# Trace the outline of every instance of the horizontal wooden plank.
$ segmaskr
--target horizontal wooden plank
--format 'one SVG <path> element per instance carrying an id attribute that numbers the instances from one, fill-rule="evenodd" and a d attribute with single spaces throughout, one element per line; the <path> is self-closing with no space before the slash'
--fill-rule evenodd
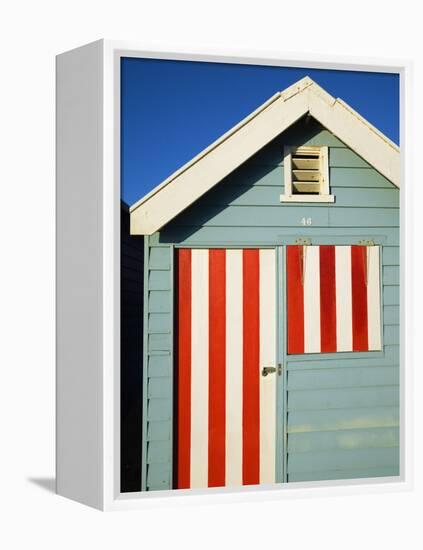
<path id="1" fill-rule="evenodd" d="M 149 351 L 169 351 L 172 347 L 171 338 L 169 333 L 161 334 L 154 334 L 148 334 L 148 347 Z"/>
<path id="2" fill-rule="evenodd" d="M 386 285 L 398 285 L 400 282 L 400 270 L 399 266 L 384 266 L 383 269 L 383 284 Z"/>
<path id="3" fill-rule="evenodd" d="M 276 139 L 260 150 L 249 159 L 248 163 L 249 165 L 270 166 L 279 166 L 283 164 L 283 145 L 280 140 Z"/>
<path id="4" fill-rule="evenodd" d="M 328 480 L 334 480 L 368 478 L 399 476 L 399 465 L 397 464 L 392 466 L 371 468 L 335 470 L 329 470 L 314 472 L 302 472 L 292 473 L 288 475 L 288 482 L 306 482 Z"/>
<path id="5" fill-rule="evenodd" d="M 286 361 L 286 370 L 291 371 L 342 368 L 354 368 L 362 366 L 367 367 L 392 366 L 398 364 L 399 360 L 397 346 L 388 346 L 384 347 L 383 352 L 342 352 L 322 354 L 288 355 Z"/>
<path id="6" fill-rule="evenodd" d="M 291 244 L 299 237 L 312 239 L 320 243 L 326 240 L 325 244 L 336 241 L 333 228 L 324 228 L 309 226 L 295 227 L 239 227 L 235 226 L 230 228 L 224 227 L 172 226 L 168 225 L 161 233 L 160 237 L 163 241 L 176 242 L 183 246 L 231 246 L 278 245 L 287 243 Z M 351 227 L 343 231 L 343 244 L 349 243 L 353 244 L 365 236 L 375 238 L 377 242 L 378 237 L 384 240 L 385 244 L 392 245 L 399 245 L 399 228 L 368 228 L 362 227 Z"/>
<path id="7" fill-rule="evenodd" d="M 187 213 L 194 209 L 205 208 L 211 206 L 225 206 L 232 205 L 255 206 L 268 206 L 280 204 L 280 195 L 283 191 L 277 187 L 264 187 L 256 186 L 245 188 L 241 186 L 232 185 L 228 185 L 216 187 L 197 201 L 196 206 L 186 209 Z M 337 206 L 362 207 L 399 207 L 399 189 L 375 188 L 366 189 L 362 188 L 355 188 L 341 187 L 337 189 L 335 196 L 335 203 L 330 205 L 333 209 Z M 183 220 L 186 214 L 182 213 L 176 219 Z M 320 203 L 322 208 L 327 208 L 327 203 Z M 292 205 L 286 203 L 281 206 L 288 208 Z M 309 207 L 310 203 L 306 203 L 306 207 Z"/>
<path id="8" fill-rule="evenodd" d="M 171 422 L 168 420 L 164 421 L 149 421 L 147 425 L 147 441 L 162 441 L 169 440 L 171 436 Z"/>
<path id="9" fill-rule="evenodd" d="M 345 144 L 340 140 L 333 134 L 327 130 L 323 129 L 312 137 L 305 140 L 301 145 L 320 146 L 341 147 L 345 147 Z"/>
<path id="10" fill-rule="evenodd" d="M 214 206 L 203 209 L 196 209 L 175 221 L 175 225 L 182 224 L 201 226 L 224 226 L 230 228 L 239 226 L 258 227 L 303 227 L 305 217 L 310 218 L 311 224 L 315 227 L 357 227 L 357 216 L 360 216 L 360 223 L 366 227 L 399 227 L 399 209 L 371 208 L 360 209 L 354 208 L 334 208 L 315 204 L 311 204 L 306 207 L 293 203 L 288 205 L 262 206 L 243 206 L 237 205 L 224 208 Z"/>
<path id="11" fill-rule="evenodd" d="M 396 345 L 392 346 L 384 346 L 383 351 L 359 352 L 344 352 L 295 355 L 288 355 L 286 359 L 286 368 L 288 371 L 299 370 L 309 370 L 318 369 L 355 367 L 364 366 L 388 366 L 397 365 L 399 361 L 398 349 Z"/>
<path id="12" fill-rule="evenodd" d="M 390 285 L 388 286 L 384 286 L 383 291 L 383 301 L 384 305 L 399 305 L 400 303 L 400 296 L 399 285 Z"/>
<path id="13" fill-rule="evenodd" d="M 158 232 L 155 233 L 151 235 L 148 235 L 148 238 L 149 248 L 167 248 L 169 254 L 172 249 L 172 247 L 170 247 L 168 243 L 163 243 L 161 240 Z"/>
<path id="14" fill-rule="evenodd" d="M 218 186 L 233 185 L 238 185 L 246 187 L 257 186 L 272 186 L 277 187 L 280 189 L 284 182 L 284 170 L 283 166 L 256 165 L 249 163 L 247 163 L 225 178 Z"/>
<path id="15" fill-rule="evenodd" d="M 149 277 L 148 282 L 149 286 L 149 290 L 170 290 L 171 286 L 171 280 L 170 271 L 162 270 L 151 270 L 149 273 Z"/>
<path id="16" fill-rule="evenodd" d="M 161 377 L 155 378 L 149 378 L 148 383 L 148 387 L 147 394 L 148 398 L 161 399 L 170 399 L 172 395 L 172 385 L 167 378 Z"/>
<path id="17" fill-rule="evenodd" d="M 168 313 L 150 313 L 148 316 L 148 328 L 149 332 L 154 333 L 169 333 L 171 330 L 171 315 Z"/>
<path id="18" fill-rule="evenodd" d="M 160 378 L 165 377 L 170 377 L 172 374 L 172 363 L 170 355 L 164 355 L 160 356 L 148 356 L 148 376 Z"/>
<path id="19" fill-rule="evenodd" d="M 171 468 L 169 463 L 156 463 L 152 464 L 148 464 L 146 470 L 147 470 L 146 483 L 148 490 L 159 490 L 168 489 L 171 485 Z"/>
<path id="20" fill-rule="evenodd" d="M 398 407 L 377 407 L 369 408 L 334 409 L 307 411 L 292 411 L 287 414 L 287 429 L 288 433 L 293 433 L 323 431 L 335 430 L 356 429 L 362 428 L 364 429 L 382 427 L 397 427 L 399 424 L 399 411 Z"/>
<path id="21" fill-rule="evenodd" d="M 392 208 L 399 208 L 399 191 L 397 188 L 389 189 L 382 188 L 378 189 L 348 188 L 346 187 L 337 189 L 335 196 L 335 206 L 361 207 L 377 207 L 381 208 L 385 207 Z"/>
<path id="22" fill-rule="evenodd" d="M 362 468 L 393 467 L 399 465 L 399 451 L 398 447 L 390 447 L 386 448 L 379 448 L 344 450 L 316 451 L 312 453 L 292 453 L 288 455 L 287 466 L 288 473 L 301 472 L 313 472 L 331 470 L 342 470 L 356 468 L 358 464 Z"/>
<path id="23" fill-rule="evenodd" d="M 363 187 L 367 188 L 372 187 L 392 189 L 396 187 L 388 180 L 374 169 L 373 168 L 359 167 L 354 168 L 342 167 L 332 167 L 330 170 L 330 187 L 335 194 L 338 187 Z"/>
<path id="24" fill-rule="evenodd" d="M 159 333 L 148 334 L 148 347 L 149 351 L 166 351 L 172 349 L 171 335 L 168 333 L 161 334 Z"/>
<path id="25" fill-rule="evenodd" d="M 386 344 L 395 345 L 399 345 L 400 341 L 400 329 L 399 325 L 386 325 L 388 326 L 384 326 L 384 343 Z"/>
<path id="26" fill-rule="evenodd" d="M 395 265 L 395 266 L 400 264 L 400 248 L 397 246 L 383 246 L 382 252 L 383 256 L 383 265 L 387 266 L 388 265 Z"/>
<path id="27" fill-rule="evenodd" d="M 334 368 L 317 370 L 301 370 L 297 371 L 293 370 L 288 371 L 287 382 L 287 390 L 306 389 L 322 389 L 373 386 L 395 385 L 399 383 L 399 370 L 397 366 L 376 367 Z"/>
<path id="28" fill-rule="evenodd" d="M 280 204 L 273 206 L 230 206 L 224 209 L 215 206 L 204 209 L 198 209 L 194 210 L 178 220 L 175 220 L 175 225 L 180 223 L 201 226 L 224 226 L 229 228 L 241 226 L 260 227 L 301 227 L 303 218 L 305 214 L 303 206 L 290 206 L 287 208 Z M 327 208 L 322 208 L 319 206 L 313 205 L 307 208 L 306 216 L 311 216 L 313 221 L 314 226 L 323 227 L 328 227 L 329 223 L 329 214 Z"/>
<path id="29" fill-rule="evenodd" d="M 163 269 L 165 270 L 170 268 L 171 257 L 171 253 L 170 248 L 164 247 L 156 247 L 152 246 L 154 247 L 150 247 L 149 258 L 149 268 L 158 270 Z"/>
<path id="30" fill-rule="evenodd" d="M 398 208 L 351 208 L 347 207 L 339 208 L 332 208 L 328 207 L 329 221 L 329 225 L 335 227 L 356 227 L 358 218 L 363 226 L 368 227 L 399 227 L 400 221 Z"/>
<path id="31" fill-rule="evenodd" d="M 172 452 L 171 445 L 169 440 L 165 441 L 147 441 L 147 463 L 151 464 L 152 463 L 158 464 L 161 463 L 169 463 L 172 456 Z"/>
<path id="32" fill-rule="evenodd" d="M 283 187 L 269 186 L 257 186 L 245 187 L 228 183 L 223 186 L 217 186 L 197 201 L 196 205 L 187 209 L 184 215 L 184 211 L 177 217 L 178 221 L 184 219 L 185 215 L 190 213 L 194 210 L 200 210 L 212 206 L 225 207 L 229 205 L 257 206 L 276 205 L 280 205 L 280 195 L 283 191 Z"/>
<path id="33" fill-rule="evenodd" d="M 171 401 L 167 398 L 149 398 L 147 405 L 147 420 L 152 420 L 156 421 L 169 420 L 171 417 Z M 170 378 L 168 384 L 171 388 L 172 384 L 172 381 Z"/>
<path id="34" fill-rule="evenodd" d="M 309 119 L 305 125 L 300 123 L 291 127 L 280 136 L 280 140 L 289 145 L 294 146 L 328 146 L 345 147 L 345 144 L 329 131 L 323 128 L 314 119 Z"/>
<path id="35" fill-rule="evenodd" d="M 334 449 L 345 449 L 374 448 L 395 447 L 399 446 L 399 428 L 395 427 L 389 427 L 388 428 L 354 429 L 316 432 L 294 433 L 288 435 L 287 442 L 287 449 L 289 453 L 294 452 L 310 452 Z"/>
<path id="36" fill-rule="evenodd" d="M 398 325 L 399 323 L 400 314 L 400 310 L 399 306 L 384 306 L 383 311 L 383 316 L 384 324 L 387 325 Z"/>
<path id="37" fill-rule="evenodd" d="M 288 410 L 302 410 L 327 409 L 377 407 L 394 406 L 399 404 L 399 390 L 398 386 L 381 386 L 375 387 L 370 387 L 326 389 L 317 390 L 313 389 L 307 390 L 292 390 L 288 392 Z"/>
<path id="38" fill-rule="evenodd" d="M 171 293 L 168 291 L 149 291 L 148 308 L 149 313 L 169 313 L 171 310 Z"/>
<path id="39" fill-rule="evenodd" d="M 346 148 L 331 148 L 329 155 L 329 163 L 330 167 L 364 167 L 371 168 L 371 166 L 363 159 L 351 150 Z"/>

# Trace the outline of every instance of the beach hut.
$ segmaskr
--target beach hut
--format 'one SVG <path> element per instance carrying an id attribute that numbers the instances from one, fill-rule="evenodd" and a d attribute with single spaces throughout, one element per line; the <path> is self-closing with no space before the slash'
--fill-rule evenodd
<path id="1" fill-rule="evenodd" d="M 130 234 L 144 237 L 144 288 L 142 458 L 142 490 L 221 487 L 335 479 L 399 476 L 399 191 L 400 173 L 399 148 L 342 100 L 334 98 L 307 76 L 274 96 L 130 208 Z"/>

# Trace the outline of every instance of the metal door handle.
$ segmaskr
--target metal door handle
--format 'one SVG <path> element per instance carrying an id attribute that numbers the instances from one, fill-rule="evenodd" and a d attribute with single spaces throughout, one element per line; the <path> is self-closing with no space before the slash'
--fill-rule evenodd
<path id="1" fill-rule="evenodd" d="M 276 371 L 276 367 L 272 366 L 265 366 L 267 367 L 263 367 L 262 372 L 262 376 L 264 377 L 271 373 L 275 373 Z"/>
<path id="2" fill-rule="evenodd" d="M 279 364 L 277 368 L 274 366 L 267 366 L 263 367 L 261 373 L 263 377 L 265 377 L 269 374 L 278 372 L 278 375 L 281 375 L 282 371 L 282 365 Z"/>

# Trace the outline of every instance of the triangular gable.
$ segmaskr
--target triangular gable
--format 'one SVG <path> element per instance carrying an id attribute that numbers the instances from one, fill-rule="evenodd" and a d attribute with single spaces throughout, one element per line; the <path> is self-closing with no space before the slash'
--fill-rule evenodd
<path id="1" fill-rule="evenodd" d="M 164 181 L 130 208 L 131 218 L 131 234 L 152 235 L 253 155 L 303 116 L 308 113 L 364 159 L 398 188 L 400 181 L 400 156 L 398 146 L 391 141 L 343 101 L 333 97 L 307 76 L 282 92 L 277 93 L 261 106 Z"/>

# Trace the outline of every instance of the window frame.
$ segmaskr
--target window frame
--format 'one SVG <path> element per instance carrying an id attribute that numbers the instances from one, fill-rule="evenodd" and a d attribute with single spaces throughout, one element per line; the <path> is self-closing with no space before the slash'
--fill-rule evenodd
<path id="1" fill-rule="evenodd" d="M 303 146 L 299 146 L 285 145 L 284 150 L 284 193 L 280 195 L 280 202 L 304 202 L 335 203 L 335 196 L 330 194 L 329 175 L 329 150 L 328 146 L 307 146 L 308 149 L 314 149 L 319 151 L 320 165 L 320 171 L 323 177 L 323 182 L 321 182 L 321 188 L 319 194 L 293 194 L 292 177 L 292 155 L 294 151 L 300 150 Z"/>

